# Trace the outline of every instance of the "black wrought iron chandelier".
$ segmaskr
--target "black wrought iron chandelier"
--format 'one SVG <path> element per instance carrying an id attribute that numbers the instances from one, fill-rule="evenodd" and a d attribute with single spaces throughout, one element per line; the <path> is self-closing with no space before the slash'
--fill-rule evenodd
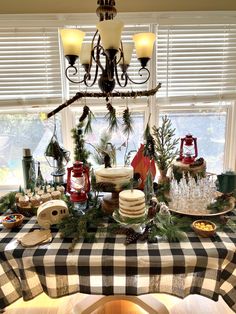
<path id="1" fill-rule="evenodd" d="M 147 66 L 152 54 L 155 37 L 155 33 L 140 33 L 133 36 L 137 57 L 139 59 L 141 67 L 138 74 L 144 78 L 142 82 L 136 82 L 131 79 L 127 71 L 130 64 L 133 48 L 133 44 L 129 43 L 122 43 L 121 36 L 123 26 L 123 22 L 113 19 L 117 13 L 114 0 L 97 0 L 98 6 L 96 12 L 100 20 L 97 25 L 97 29 L 94 35 L 91 43 L 83 43 L 85 33 L 78 29 L 62 29 L 60 32 L 65 56 L 68 61 L 69 65 L 66 69 L 65 74 L 68 80 L 74 83 L 83 83 L 88 87 L 92 87 L 97 81 L 99 87 L 103 94 L 110 94 L 117 84 L 121 87 L 125 87 L 129 81 L 134 84 L 144 84 L 150 79 L 150 72 Z M 75 64 L 78 58 L 85 72 L 82 80 L 77 81 L 70 76 L 76 77 L 78 70 Z M 90 74 L 94 62 L 95 68 L 94 77 Z M 119 65 L 120 70 L 117 69 Z"/>

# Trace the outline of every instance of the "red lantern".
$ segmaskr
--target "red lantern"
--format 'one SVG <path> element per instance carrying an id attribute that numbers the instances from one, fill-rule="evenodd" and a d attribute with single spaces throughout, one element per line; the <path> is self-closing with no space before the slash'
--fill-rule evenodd
<path id="1" fill-rule="evenodd" d="M 191 134 L 187 134 L 184 138 L 181 138 L 180 153 L 180 158 L 179 156 L 180 161 L 184 163 L 185 164 L 189 164 L 193 163 L 198 155 L 197 142 L 197 138 L 193 137 Z"/>
<path id="2" fill-rule="evenodd" d="M 67 170 L 68 171 L 67 176 L 67 191 L 70 195 L 70 200 L 75 203 L 76 207 L 77 207 L 82 211 L 86 209 L 88 196 L 87 195 L 90 189 L 89 173 L 89 169 L 86 165 L 85 167 L 82 162 L 76 161 L 73 165 L 73 167 L 68 167 Z"/>

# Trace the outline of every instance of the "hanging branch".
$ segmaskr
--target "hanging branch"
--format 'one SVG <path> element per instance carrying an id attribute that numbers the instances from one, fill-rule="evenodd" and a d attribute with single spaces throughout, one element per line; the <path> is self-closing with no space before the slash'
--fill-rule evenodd
<path id="1" fill-rule="evenodd" d="M 123 111 L 122 119 L 123 121 L 123 133 L 128 136 L 129 136 L 129 134 L 133 132 L 133 128 L 132 126 L 133 120 L 131 116 L 131 114 L 128 107 Z"/>
<path id="2" fill-rule="evenodd" d="M 118 123 L 116 115 L 116 110 L 112 105 L 111 103 L 107 103 L 107 106 L 106 104 L 108 111 L 108 112 L 105 116 L 109 124 L 109 131 L 113 132 L 112 131 L 117 129 L 118 127 Z"/>
<path id="3" fill-rule="evenodd" d="M 79 119 L 80 124 L 81 123 L 87 118 L 87 121 L 84 128 L 84 134 L 86 134 L 92 132 L 92 120 L 94 117 L 94 115 L 90 108 L 86 105 L 83 108 L 83 112 Z"/>
<path id="4" fill-rule="evenodd" d="M 73 97 L 49 113 L 47 114 L 47 118 L 49 118 L 53 116 L 60 111 L 73 103 L 78 100 L 85 97 L 88 98 L 105 98 L 108 96 L 113 98 L 116 97 L 127 98 L 125 97 L 133 98 L 147 96 L 151 96 L 155 95 L 158 90 L 159 90 L 161 86 L 160 82 L 155 88 L 147 91 L 139 91 L 133 92 L 135 91 L 127 92 L 115 92 L 108 95 L 106 93 L 94 92 L 80 92 L 76 93 Z"/>

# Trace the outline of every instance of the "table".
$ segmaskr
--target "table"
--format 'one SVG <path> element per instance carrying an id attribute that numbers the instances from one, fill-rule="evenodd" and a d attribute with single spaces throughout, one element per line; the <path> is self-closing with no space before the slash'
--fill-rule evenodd
<path id="1" fill-rule="evenodd" d="M 73 252 L 68 251 L 71 241 L 70 239 L 61 239 L 57 229 L 52 227 L 53 239 L 51 243 L 42 245 L 32 248 L 23 248 L 16 239 L 31 231 L 39 228 L 35 217 L 25 221 L 21 227 L 11 231 L 0 226 L 0 256 L 1 260 L 0 269 L 0 308 L 7 306 L 22 296 L 24 300 L 30 300 L 43 291 L 51 297 L 55 298 L 79 292 L 87 294 L 111 296 L 115 295 L 136 296 L 158 292 L 170 294 L 183 298 L 190 294 L 198 294 L 216 300 L 220 294 L 227 304 L 236 312 L 236 234 L 229 228 L 223 232 L 218 232 L 214 238 L 200 238 L 193 232 L 188 232 L 186 241 L 171 243 L 160 239 L 157 243 L 140 242 L 124 246 L 124 235 L 112 235 L 105 232 L 96 234 L 96 242 L 89 243 L 81 239 L 76 245 Z M 235 220 L 236 212 L 232 212 Z"/>

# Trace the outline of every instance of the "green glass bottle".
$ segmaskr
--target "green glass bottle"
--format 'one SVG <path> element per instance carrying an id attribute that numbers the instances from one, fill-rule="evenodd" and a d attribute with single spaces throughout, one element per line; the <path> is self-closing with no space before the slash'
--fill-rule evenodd
<path id="1" fill-rule="evenodd" d="M 24 148 L 23 150 L 23 154 L 22 165 L 23 171 L 24 185 L 25 189 L 33 189 L 35 184 L 36 175 L 35 174 L 35 165 L 34 160 L 32 156 L 31 151 L 29 148 Z"/>

